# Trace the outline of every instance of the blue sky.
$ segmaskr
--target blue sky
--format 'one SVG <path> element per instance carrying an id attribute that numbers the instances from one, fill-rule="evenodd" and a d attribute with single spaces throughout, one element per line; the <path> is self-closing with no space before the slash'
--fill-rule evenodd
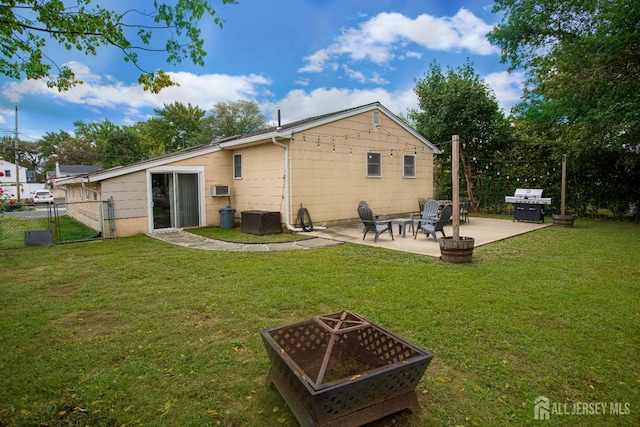
<path id="1" fill-rule="evenodd" d="M 404 114 L 418 104 L 413 90 L 414 79 L 423 77 L 434 59 L 444 68 L 461 66 L 469 59 L 480 76 L 493 90 L 501 106 L 507 111 L 520 99 L 523 76 L 519 72 L 508 74 L 496 48 L 489 45 L 485 35 L 500 19 L 491 13 L 492 1 L 477 0 L 423 1 L 413 0 L 240 0 L 238 5 L 213 4 L 225 22 L 223 30 L 208 23 L 201 26 L 207 52 L 205 67 L 197 67 L 186 61 L 176 66 L 168 65 L 161 54 L 141 55 L 141 65 L 148 70 L 163 68 L 181 87 L 166 89 L 156 95 L 144 92 L 137 82 L 138 70 L 122 61 L 122 53 L 112 48 L 101 48 L 95 58 L 53 47 L 47 52 L 60 64 L 69 64 L 85 83 L 66 92 L 48 89 L 43 81 L 12 80 L 0 75 L 0 134 L 13 134 L 15 126 L 15 106 L 19 107 L 19 131 L 22 139 L 34 141 L 46 132 L 71 131 L 75 120 L 91 122 L 107 119 L 119 125 L 130 125 L 153 116 L 153 110 L 174 102 L 190 103 L 209 111 L 215 103 L 249 99 L 258 102 L 267 121 L 275 124 L 278 109 L 282 110 L 282 122 L 287 122 L 378 101 L 394 112 Z M 100 1 L 115 8 L 126 7 L 126 0 Z"/>

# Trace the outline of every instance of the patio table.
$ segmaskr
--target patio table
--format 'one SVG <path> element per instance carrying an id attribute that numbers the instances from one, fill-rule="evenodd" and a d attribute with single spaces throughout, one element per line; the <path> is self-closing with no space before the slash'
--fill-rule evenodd
<path id="1" fill-rule="evenodd" d="M 391 220 L 392 224 L 397 224 L 399 228 L 398 233 L 402 235 L 403 238 L 407 237 L 406 236 L 406 230 L 410 225 L 411 229 L 413 235 L 414 229 L 414 222 L 415 220 L 411 218 L 397 218 Z"/>

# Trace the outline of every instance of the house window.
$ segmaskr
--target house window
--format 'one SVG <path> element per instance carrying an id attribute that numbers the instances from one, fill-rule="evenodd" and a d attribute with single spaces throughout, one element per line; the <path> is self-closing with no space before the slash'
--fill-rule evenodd
<path id="1" fill-rule="evenodd" d="M 379 126 L 380 124 L 379 113 L 378 111 L 374 111 L 373 114 L 373 123 L 375 126 Z"/>
<path id="2" fill-rule="evenodd" d="M 5 177 L 9 178 L 10 176 L 11 178 L 11 170 L 9 169 L 10 170 L 6 170 L 4 171 Z"/>
<path id="3" fill-rule="evenodd" d="M 416 174 L 416 156 L 414 155 L 404 155 L 403 166 L 403 176 L 406 178 L 415 178 Z"/>
<path id="4" fill-rule="evenodd" d="M 234 178 L 237 179 L 241 179 L 242 177 L 242 155 L 240 154 L 236 154 L 233 158 L 234 174 Z"/>
<path id="5" fill-rule="evenodd" d="M 381 177 L 381 153 L 371 152 L 367 152 L 367 177 Z"/>

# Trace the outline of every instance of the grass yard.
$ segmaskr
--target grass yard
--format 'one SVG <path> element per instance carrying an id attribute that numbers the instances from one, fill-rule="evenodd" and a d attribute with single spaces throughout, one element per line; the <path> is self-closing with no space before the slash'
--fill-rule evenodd
<path id="1" fill-rule="evenodd" d="M 402 413 L 379 422 L 376 426 L 553 426 L 638 425 L 640 421 L 640 230 L 639 224 L 578 219 L 574 228 L 551 227 L 475 249 L 471 265 L 447 265 L 428 257 L 351 244 L 318 250 L 248 253 L 202 251 L 173 246 L 142 236 L 105 241 L 0 251 L 0 426 L 139 425 L 194 426 L 296 426 L 295 419 L 276 390 L 263 385 L 270 365 L 258 332 L 262 328 L 279 326 L 344 309 L 353 310 L 436 355 L 417 389 L 422 410 L 417 414 Z M 534 400 L 541 395 L 550 399 L 552 409 L 573 409 L 575 403 L 607 403 L 606 414 L 574 415 L 553 413 L 545 423 L 534 419 Z M 611 415 L 611 404 L 625 414 Z"/>
<path id="2" fill-rule="evenodd" d="M 48 217 L 29 217 L 7 216 L 0 216 L 0 250 L 23 248 L 25 245 L 25 231 L 44 230 L 50 229 L 50 226 Z M 54 232 L 54 240 L 58 238 L 63 242 L 68 242 L 84 240 L 96 238 L 96 231 L 68 216 L 64 215 L 59 217 L 59 228 L 60 234 L 58 237 Z"/>

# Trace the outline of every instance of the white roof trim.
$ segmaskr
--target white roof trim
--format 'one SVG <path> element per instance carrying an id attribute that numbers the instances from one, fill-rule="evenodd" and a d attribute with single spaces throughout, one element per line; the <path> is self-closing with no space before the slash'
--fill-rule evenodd
<path id="1" fill-rule="evenodd" d="M 182 152 L 173 153 L 159 158 L 152 159 L 131 165 L 113 168 L 97 172 L 83 177 L 86 182 L 97 182 L 119 176 L 162 166 L 179 161 L 188 159 L 202 155 L 219 151 L 222 149 L 217 145 L 204 148 L 198 148 Z M 65 181 L 65 183 L 75 183 L 70 181 Z"/>

